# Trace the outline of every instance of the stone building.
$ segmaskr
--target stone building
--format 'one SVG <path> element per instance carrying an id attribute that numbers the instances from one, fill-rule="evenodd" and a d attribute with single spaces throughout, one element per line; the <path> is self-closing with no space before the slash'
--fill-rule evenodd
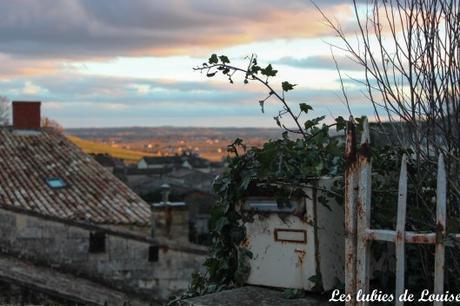
<path id="1" fill-rule="evenodd" d="M 4 275 L 14 283 L 84 303 L 103 305 L 106 301 L 111 305 L 122 304 L 122 300 L 139 301 L 146 304 L 163 301 L 187 287 L 191 274 L 200 268 L 207 250 L 189 243 L 160 240 L 149 235 L 152 215 L 149 205 L 106 169 L 58 132 L 49 128 L 40 128 L 40 102 L 13 102 L 13 126 L 0 127 L 0 276 Z M 29 280 L 37 279 L 46 274 L 73 280 L 62 282 L 35 281 L 31 285 Z M 10 266 L 27 263 L 29 268 L 24 270 L 30 277 L 13 273 Z M 95 282 L 86 292 L 77 284 L 83 281 Z M 91 290 L 96 284 L 108 290 Z M 91 301 L 84 299 L 91 296 Z"/>

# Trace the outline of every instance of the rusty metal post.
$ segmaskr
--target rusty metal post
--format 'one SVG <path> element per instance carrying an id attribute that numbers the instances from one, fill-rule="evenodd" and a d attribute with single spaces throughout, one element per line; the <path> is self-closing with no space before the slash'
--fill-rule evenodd
<path id="1" fill-rule="evenodd" d="M 355 297 L 356 295 L 356 239 L 356 204 L 358 184 L 358 168 L 356 150 L 356 134 L 352 116 L 350 116 L 347 126 L 346 142 L 344 160 L 345 158 L 345 198 L 344 202 L 345 216 L 345 293 L 351 296 L 353 299 L 345 304 L 348 306 L 356 305 Z"/>
<path id="2" fill-rule="evenodd" d="M 370 252 L 370 241 L 367 237 L 367 233 L 370 228 L 371 196 L 371 171 L 372 167 L 371 162 L 370 135 L 368 121 L 365 117 L 363 124 L 363 129 L 360 149 L 358 161 L 359 167 L 359 185 L 357 207 L 357 250 L 356 279 L 357 290 L 365 294 L 369 293 L 369 274 Z M 357 305 L 368 305 L 368 302 L 358 302 Z"/>

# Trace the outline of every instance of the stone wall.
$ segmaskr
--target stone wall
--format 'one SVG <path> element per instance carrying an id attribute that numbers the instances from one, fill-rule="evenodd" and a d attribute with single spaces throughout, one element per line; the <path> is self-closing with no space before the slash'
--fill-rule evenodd
<path id="1" fill-rule="evenodd" d="M 171 295 L 186 289 L 192 272 L 200 270 L 205 257 L 205 253 L 202 248 L 184 247 L 183 249 L 165 244 L 157 244 L 154 240 L 133 237 L 112 231 L 100 231 L 93 227 L 61 222 L 19 212 L 0 209 L 0 248 L 3 253 L 26 259 L 37 264 L 48 266 L 95 280 L 117 289 L 153 298 L 159 300 L 165 300 Z M 101 251 L 100 246 L 90 251 L 90 234 L 99 233 L 99 237 L 105 237 L 105 251 Z"/>

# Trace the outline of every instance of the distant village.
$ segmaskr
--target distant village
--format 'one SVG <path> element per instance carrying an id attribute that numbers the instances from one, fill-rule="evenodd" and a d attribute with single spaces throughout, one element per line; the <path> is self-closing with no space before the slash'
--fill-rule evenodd
<path id="1" fill-rule="evenodd" d="M 224 169 L 225 161 L 215 162 L 202 158 L 196 153 L 189 151 L 172 156 L 145 156 L 136 163 L 125 163 L 122 159 L 115 158 L 108 154 L 93 154 L 94 159 L 101 165 L 125 183 L 148 203 L 157 203 L 162 201 L 165 184 L 169 187 L 169 200 L 182 203 L 188 209 L 189 227 L 188 236 L 192 243 L 209 244 L 208 225 L 210 210 L 215 201 L 215 197 L 211 187 L 215 177 Z"/>

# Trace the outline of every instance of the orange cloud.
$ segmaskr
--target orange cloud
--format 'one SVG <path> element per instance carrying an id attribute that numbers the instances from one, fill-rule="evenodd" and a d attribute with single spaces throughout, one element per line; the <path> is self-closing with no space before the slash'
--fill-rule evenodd
<path id="1" fill-rule="evenodd" d="M 225 28 L 218 24 L 214 27 L 207 28 L 196 34 L 185 35 L 178 41 L 164 46 L 160 45 L 154 45 L 132 51 L 129 55 L 136 56 L 160 56 L 183 55 L 202 56 L 208 54 L 210 50 L 261 41 L 279 39 L 314 38 L 334 34 L 334 32 L 324 21 L 316 9 L 312 7 L 311 9 L 307 9 L 295 11 L 272 10 L 259 17 L 253 19 L 243 20 L 236 24 L 230 24 Z M 353 20 L 354 14 L 351 7 L 347 5 L 330 6 L 327 10 L 327 14 L 336 18 L 339 23 L 347 24 Z"/>
<path id="2" fill-rule="evenodd" d="M 55 61 L 51 60 L 45 60 L 13 57 L 5 54 L 0 54 L 0 61 L 2 65 L 0 72 L 0 79 L 7 79 L 20 76 L 33 76 L 52 75 L 63 71 L 64 65 L 60 62 Z"/>

